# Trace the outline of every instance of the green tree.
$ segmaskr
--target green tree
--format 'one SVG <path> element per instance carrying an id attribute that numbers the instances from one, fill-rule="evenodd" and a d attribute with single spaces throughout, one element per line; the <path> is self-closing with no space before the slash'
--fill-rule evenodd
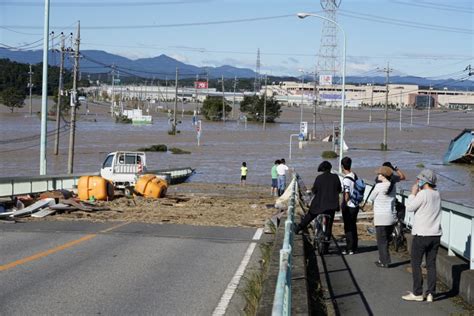
<path id="1" fill-rule="evenodd" d="M 251 96 L 245 96 L 243 100 L 240 104 L 240 111 L 247 114 L 248 120 L 253 121 L 263 122 L 264 102 L 264 96 L 260 97 L 256 95 Z M 271 97 L 267 97 L 266 108 L 266 122 L 272 123 L 280 116 L 281 112 L 281 106 L 275 98 Z"/>
<path id="2" fill-rule="evenodd" d="M 6 106 L 10 108 L 11 112 L 13 112 L 15 108 L 19 108 L 23 107 L 26 94 L 24 90 L 13 88 L 15 87 L 10 87 L 5 89 L 0 92 L 0 101 Z"/>
<path id="3" fill-rule="evenodd" d="M 202 107 L 202 113 L 207 120 L 216 121 L 222 120 L 223 116 L 222 110 L 223 108 L 222 101 L 222 97 L 212 96 L 208 96 L 205 100 Z M 227 117 L 230 112 L 233 108 L 226 103 L 225 106 L 225 116 Z"/>

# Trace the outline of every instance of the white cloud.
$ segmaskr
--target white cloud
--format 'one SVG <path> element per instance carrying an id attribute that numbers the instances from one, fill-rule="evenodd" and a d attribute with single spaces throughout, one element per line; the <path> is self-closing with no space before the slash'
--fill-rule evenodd
<path id="1" fill-rule="evenodd" d="M 189 58 L 183 55 L 179 54 L 172 54 L 168 56 L 170 57 L 184 63 L 190 63 Z"/>

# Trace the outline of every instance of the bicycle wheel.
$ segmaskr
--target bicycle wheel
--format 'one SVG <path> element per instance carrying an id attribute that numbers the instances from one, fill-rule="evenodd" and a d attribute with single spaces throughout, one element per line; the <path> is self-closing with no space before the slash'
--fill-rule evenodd
<path id="1" fill-rule="evenodd" d="M 324 254 L 325 250 L 324 251 L 325 243 L 325 238 L 324 233 L 321 229 L 319 230 L 318 230 L 316 238 L 316 246 L 318 253 L 320 256 Z"/>
<path id="2" fill-rule="evenodd" d="M 397 253 L 402 246 L 403 244 L 403 235 L 401 229 L 401 227 L 397 224 L 394 228 L 394 232 L 393 241 L 395 250 Z"/>

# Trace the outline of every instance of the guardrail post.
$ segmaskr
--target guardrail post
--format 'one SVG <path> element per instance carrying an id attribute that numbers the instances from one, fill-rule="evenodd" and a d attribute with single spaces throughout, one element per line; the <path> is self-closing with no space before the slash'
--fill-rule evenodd
<path id="1" fill-rule="evenodd" d="M 474 260 L 473 256 L 474 250 L 474 244 L 473 240 L 474 236 L 474 218 L 471 218 L 471 226 L 470 243 L 470 251 L 469 255 L 470 267 L 471 270 L 474 269 Z"/>
<path id="2" fill-rule="evenodd" d="M 455 253 L 451 250 L 452 230 L 453 232 L 452 225 L 452 210 L 449 210 L 448 227 L 448 256 L 455 256 Z M 472 234 L 471 235 L 472 237 Z"/>

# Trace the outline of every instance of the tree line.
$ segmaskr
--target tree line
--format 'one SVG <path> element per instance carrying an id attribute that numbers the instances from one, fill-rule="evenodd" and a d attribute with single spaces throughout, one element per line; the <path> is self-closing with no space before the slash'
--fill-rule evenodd
<path id="1" fill-rule="evenodd" d="M 24 101 L 29 93 L 29 64 L 15 62 L 8 59 L 0 59 L 0 103 L 10 108 L 12 112 L 16 108 L 20 108 L 24 106 Z M 59 87 L 59 76 L 60 68 L 57 66 L 48 66 L 48 83 L 47 94 L 54 97 L 54 101 L 57 102 L 58 91 Z M 42 95 L 42 72 L 43 66 L 41 62 L 32 66 L 32 94 L 37 95 Z M 64 90 L 69 91 L 72 87 L 72 72 L 65 68 L 63 75 Z M 81 80 L 78 85 L 81 86 L 89 86 L 88 80 Z M 68 102 L 63 103 L 65 106 Z"/>

